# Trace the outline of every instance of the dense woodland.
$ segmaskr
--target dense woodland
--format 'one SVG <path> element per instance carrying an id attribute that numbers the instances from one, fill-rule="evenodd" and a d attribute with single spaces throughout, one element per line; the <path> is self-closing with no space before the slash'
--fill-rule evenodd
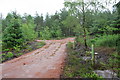
<path id="1" fill-rule="evenodd" d="M 42 40 L 51 39 L 59 39 L 69 37 L 76 37 L 76 42 L 75 46 L 80 46 L 78 45 L 82 43 L 85 47 L 85 51 L 86 49 L 87 51 L 92 44 L 96 46 L 94 47 L 105 47 L 114 48 L 115 50 L 115 52 L 120 53 L 120 2 L 116 3 L 114 3 L 112 11 L 106 8 L 106 6 L 109 2 L 106 1 L 106 5 L 103 5 L 103 4 L 97 1 L 98 0 L 94 1 L 90 2 L 91 1 L 86 2 L 77 0 L 75 1 L 65 1 L 64 3 L 65 7 L 58 12 L 56 11 L 57 12 L 53 15 L 49 15 L 49 13 L 47 13 L 45 17 L 41 14 L 38 14 L 37 11 L 35 16 L 32 16 L 28 14 L 24 14 L 24 16 L 22 16 L 18 13 L 15 11 L 8 13 L 6 17 L 4 19 L 1 14 L 0 22 L 1 34 L 0 34 L 2 37 L 2 42 L 0 42 L 2 45 L 2 51 L 8 51 L 22 49 L 23 47 L 24 46 L 31 41 L 38 39 Z"/>

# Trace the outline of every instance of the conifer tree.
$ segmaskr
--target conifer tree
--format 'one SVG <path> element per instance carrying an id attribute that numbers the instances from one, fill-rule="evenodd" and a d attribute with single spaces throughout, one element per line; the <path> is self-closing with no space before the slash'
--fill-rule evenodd
<path id="1" fill-rule="evenodd" d="M 23 42 L 24 41 L 21 28 L 21 21 L 20 17 L 15 13 L 17 12 L 13 12 L 11 15 L 12 18 L 9 20 L 9 24 L 7 26 L 4 31 L 3 38 L 3 45 L 4 43 L 5 47 L 10 48 L 12 48 L 16 46 L 20 46 Z"/>

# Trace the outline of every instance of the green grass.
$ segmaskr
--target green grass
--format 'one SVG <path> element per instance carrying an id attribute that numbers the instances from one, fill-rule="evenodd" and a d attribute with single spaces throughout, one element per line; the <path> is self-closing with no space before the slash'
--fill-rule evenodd
<path id="1" fill-rule="evenodd" d="M 105 35 L 103 36 L 93 38 L 95 39 L 90 39 L 86 42 L 90 45 L 89 46 L 93 43 L 94 43 L 96 47 L 102 47 L 100 46 L 104 47 L 108 47 L 115 48 L 119 53 L 120 51 L 120 35 Z"/>
<path id="2" fill-rule="evenodd" d="M 120 35 L 103 35 L 105 36 L 101 36 L 101 37 L 96 39 L 96 42 L 95 42 L 97 46 L 102 46 L 111 47 L 115 47 Z"/>
<path id="3" fill-rule="evenodd" d="M 46 43 L 42 41 L 37 44 L 37 48 L 39 48 L 43 47 Z"/>

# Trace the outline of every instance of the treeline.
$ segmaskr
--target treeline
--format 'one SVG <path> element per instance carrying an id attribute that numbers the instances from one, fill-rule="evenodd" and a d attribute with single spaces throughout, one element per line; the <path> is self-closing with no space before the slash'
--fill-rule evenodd
<path id="1" fill-rule="evenodd" d="M 0 21 L 2 25 L 0 25 L 2 28 L 2 45 L 3 49 L 17 47 L 17 46 L 19 47 L 26 44 L 29 41 L 36 39 L 36 38 L 41 39 L 51 39 L 65 37 L 74 36 L 78 36 L 83 35 L 81 36 L 85 37 L 88 35 L 93 35 L 97 36 L 101 35 L 101 36 L 106 34 L 107 35 L 111 35 L 115 34 L 116 35 L 120 33 L 120 8 L 119 3 L 113 6 L 115 7 L 113 12 L 112 12 L 108 10 L 102 10 L 102 11 L 98 9 L 85 9 L 83 13 L 75 8 L 80 7 L 85 4 L 79 4 L 78 6 L 73 2 L 73 4 L 72 6 L 68 5 L 72 3 L 66 2 L 65 3 L 65 8 L 64 8 L 59 12 L 57 12 L 53 15 L 46 14 L 45 18 L 37 13 L 36 14 L 34 17 L 30 15 L 26 14 L 24 14 L 24 16 L 19 15 L 18 13 L 14 11 L 10 13 L 5 17 L 7 18 L 2 18 L 2 15 Z M 71 6 L 73 8 L 70 8 Z"/>
<path id="2" fill-rule="evenodd" d="M 2 29 L 1 28 L 2 36 L 2 48 L 4 49 L 8 48 L 19 47 L 23 45 L 27 44 L 28 41 L 31 41 L 37 38 L 40 39 L 48 39 L 59 38 L 73 35 L 75 34 L 73 34 L 68 31 L 69 27 L 66 27 L 63 23 L 63 21 L 67 18 L 68 14 L 68 11 L 66 9 L 62 9 L 61 12 L 61 13 L 56 12 L 54 15 L 49 15 L 48 12 L 44 20 L 43 15 L 40 15 L 36 13 L 36 16 L 33 17 L 33 16 L 26 14 L 24 14 L 24 16 L 19 15 L 18 13 L 14 11 L 10 13 L 7 14 L 6 18 L 2 18 L 2 15 L 0 20 L 1 22 L 1 26 L 0 26 Z M 71 31 L 72 33 L 72 30 Z"/>

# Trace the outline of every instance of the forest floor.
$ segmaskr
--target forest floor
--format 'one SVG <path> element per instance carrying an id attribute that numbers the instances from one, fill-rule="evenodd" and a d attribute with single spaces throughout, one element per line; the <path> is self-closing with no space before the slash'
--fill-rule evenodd
<path id="1" fill-rule="evenodd" d="M 114 48 L 102 47 L 95 47 L 94 49 L 95 53 L 95 57 L 94 57 L 95 59 L 93 63 L 93 65 L 91 60 L 92 58 L 91 54 L 91 50 L 90 46 L 86 52 L 85 47 L 83 44 L 77 44 L 74 46 L 73 47 L 73 43 L 68 43 L 67 46 L 67 55 L 66 62 L 64 67 L 63 74 L 62 73 L 61 78 L 96 78 L 93 80 L 106 80 L 105 78 L 109 78 L 108 80 L 114 78 L 113 80 L 120 80 L 118 79 L 120 75 L 119 67 L 118 62 L 119 64 L 119 56 L 115 49 Z M 100 78 L 104 78 L 104 79 L 100 79 Z"/>
<path id="2" fill-rule="evenodd" d="M 74 40 L 74 38 L 65 38 L 67 39 L 57 40 L 35 40 L 39 42 L 41 41 L 45 41 L 46 45 L 41 48 L 31 52 L 23 55 L 17 58 L 15 58 L 11 60 L 5 62 L 0 65 L 0 68 L 2 65 L 2 76 L 0 77 L 5 78 L 59 78 L 62 72 L 65 60 L 66 54 L 66 44 L 69 42 L 73 42 Z M 1 75 L 1 71 L 0 73 Z"/>

